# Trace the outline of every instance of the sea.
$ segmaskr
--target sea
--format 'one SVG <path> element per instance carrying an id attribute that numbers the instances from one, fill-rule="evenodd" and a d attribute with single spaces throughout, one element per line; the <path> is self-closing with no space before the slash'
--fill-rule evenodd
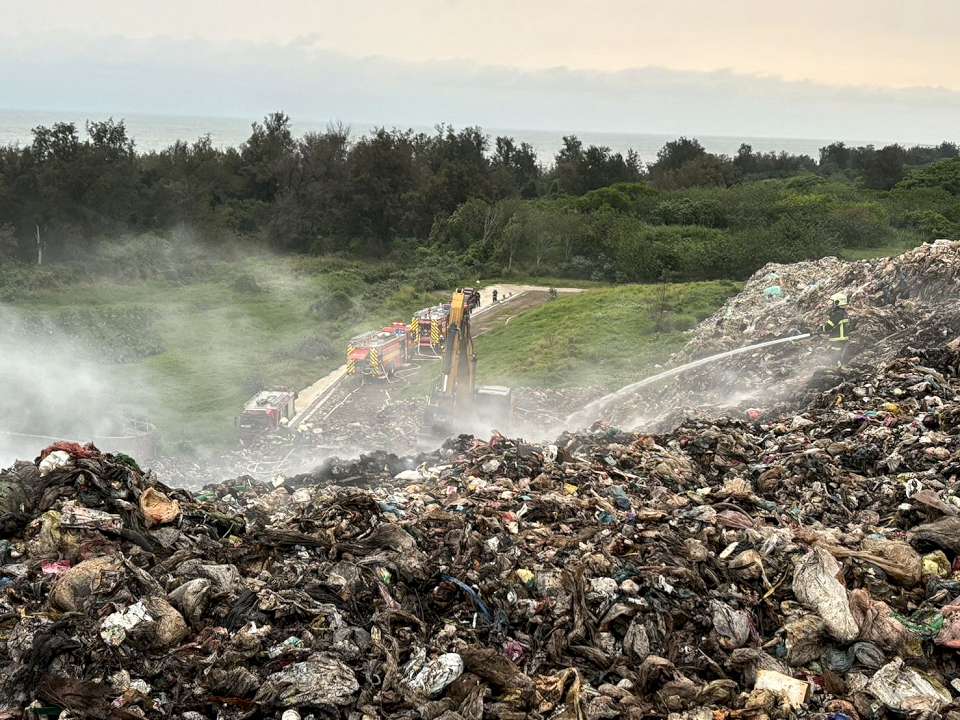
<path id="1" fill-rule="evenodd" d="M 50 125 L 57 122 L 74 122 L 82 132 L 87 120 L 122 119 L 138 150 L 147 152 L 161 150 L 180 140 L 191 142 L 207 134 L 217 147 L 237 147 L 249 137 L 252 123 L 262 118 L 179 116 L 116 112 L 110 113 L 96 113 L 60 111 L 0 109 L 0 146 L 30 144 L 32 140 L 31 130 L 38 125 Z M 533 147 L 542 163 L 551 165 L 564 136 L 575 135 L 586 145 L 604 146 L 624 154 L 632 148 L 646 164 L 655 161 L 658 150 L 667 142 L 681 135 L 696 137 L 709 152 L 734 156 L 743 142 L 751 145 L 755 152 L 784 152 L 819 158 L 819 149 L 836 139 L 700 135 L 696 133 L 660 134 L 652 133 L 617 133 L 570 129 L 543 130 L 508 128 L 482 128 L 492 140 L 498 136 L 510 136 L 517 142 L 527 142 Z M 331 125 L 330 121 L 292 118 L 291 124 L 295 135 L 324 131 Z M 381 125 L 346 122 L 352 138 L 368 134 Z M 436 129 L 431 127 L 385 124 L 389 128 L 396 127 L 429 133 Z M 874 144 L 880 146 L 886 142 L 843 139 L 850 145 Z"/>

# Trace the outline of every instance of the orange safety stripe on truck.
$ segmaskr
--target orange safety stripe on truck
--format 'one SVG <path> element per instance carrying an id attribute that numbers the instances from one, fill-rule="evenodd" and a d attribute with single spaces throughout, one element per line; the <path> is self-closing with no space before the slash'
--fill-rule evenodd
<path id="1" fill-rule="evenodd" d="M 352 375 L 356 374 L 356 362 L 351 357 L 355 349 L 352 345 L 347 345 L 347 364 L 346 375 Z"/>
<path id="2" fill-rule="evenodd" d="M 370 367 L 373 373 L 378 376 L 383 376 L 383 372 L 378 352 L 374 349 L 371 349 L 368 357 Z"/>

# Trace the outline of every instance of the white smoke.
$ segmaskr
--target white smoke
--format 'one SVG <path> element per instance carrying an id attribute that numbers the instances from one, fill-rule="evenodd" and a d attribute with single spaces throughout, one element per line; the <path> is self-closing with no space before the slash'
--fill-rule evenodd
<path id="1" fill-rule="evenodd" d="M 109 353 L 109 348 L 91 348 L 55 328 L 9 306 L 0 305 L 0 466 L 7 467 L 16 459 L 32 459 L 48 440 L 57 439 L 85 442 L 97 436 L 116 432 L 119 411 L 124 402 L 124 386 L 111 378 L 110 365 L 96 359 Z"/>

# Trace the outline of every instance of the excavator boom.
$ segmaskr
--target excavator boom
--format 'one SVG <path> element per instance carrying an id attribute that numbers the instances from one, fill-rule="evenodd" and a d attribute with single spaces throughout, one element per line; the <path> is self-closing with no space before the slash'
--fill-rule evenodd
<path id="1" fill-rule="evenodd" d="M 461 289 L 453 294 L 447 332 L 447 340 L 443 358 L 441 381 L 442 392 L 449 394 L 454 407 L 461 407 L 470 403 L 475 382 L 476 358 L 474 351 L 470 322 L 469 295 Z"/>
<path id="2" fill-rule="evenodd" d="M 432 394 L 424 422 L 429 435 L 444 437 L 456 432 L 469 432 L 482 433 L 494 428 L 507 429 L 512 413 L 512 394 L 509 388 L 497 386 L 477 387 L 476 382 L 476 357 L 470 324 L 471 313 L 478 304 L 479 292 L 471 288 L 459 288 L 452 295 L 440 380 Z"/>

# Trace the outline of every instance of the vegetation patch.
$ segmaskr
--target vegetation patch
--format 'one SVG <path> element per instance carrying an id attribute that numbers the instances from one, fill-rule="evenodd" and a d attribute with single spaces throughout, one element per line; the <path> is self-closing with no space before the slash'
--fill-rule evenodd
<path id="1" fill-rule="evenodd" d="M 511 320 L 477 339 L 478 376 L 484 383 L 549 387 L 587 385 L 615 388 L 646 376 L 683 345 L 686 339 L 685 332 L 719 308 L 727 298 L 739 291 L 741 284 L 729 281 L 615 287 L 591 290 L 573 295 L 566 295 Z"/>

